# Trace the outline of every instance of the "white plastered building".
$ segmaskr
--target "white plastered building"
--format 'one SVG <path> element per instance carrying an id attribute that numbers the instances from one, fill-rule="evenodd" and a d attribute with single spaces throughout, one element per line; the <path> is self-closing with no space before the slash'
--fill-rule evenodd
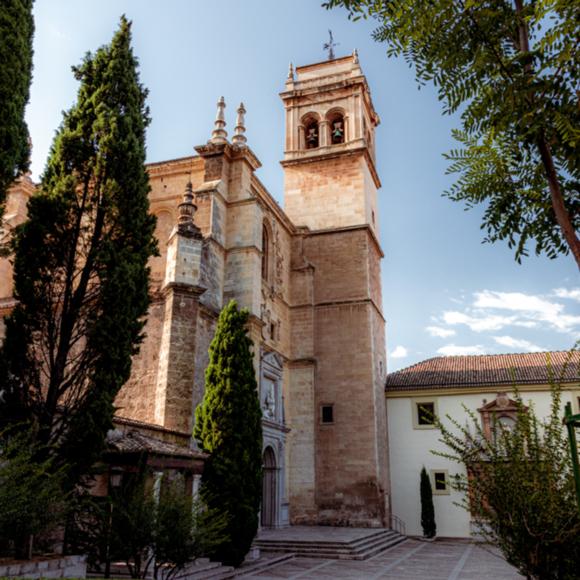
<path id="1" fill-rule="evenodd" d="M 427 360 L 388 375 L 386 385 L 387 410 L 392 498 L 392 514 L 404 521 L 408 535 L 422 536 L 420 520 L 421 506 L 419 489 L 420 471 L 424 465 L 431 478 L 438 537 L 469 537 L 474 529 L 470 513 L 457 505 L 462 500 L 462 494 L 452 489 L 449 479 L 458 473 L 466 473 L 462 466 L 432 453 L 432 451 L 449 451 L 440 440 L 440 432 L 433 424 L 430 413 L 437 415 L 446 426 L 453 427 L 447 416 L 465 425 L 469 419 L 465 407 L 473 412 L 486 430 L 494 419 L 509 424 L 515 415 L 514 396 L 514 383 L 517 387 L 525 405 L 532 405 L 538 417 L 547 418 L 550 412 L 551 397 L 547 357 L 549 357 L 553 375 L 558 378 L 562 388 L 562 417 L 566 402 L 572 402 L 574 413 L 580 413 L 580 352 L 576 351 L 571 355 L 566 352 L 536 353 L 497 355 L 440 357 Z"/>

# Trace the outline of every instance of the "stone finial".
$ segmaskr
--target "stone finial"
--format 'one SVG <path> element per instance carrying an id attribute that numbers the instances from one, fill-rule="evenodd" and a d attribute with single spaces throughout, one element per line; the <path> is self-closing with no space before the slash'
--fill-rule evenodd
<path id="1" fill-rule="evenodd" d="M 217 112 L 213 130 L 210 142 L 215 143 L 227 143 L 227 132 L 225 129 L 226 124 L 224 111 L 226 106 L 224 97 L 223 96 L 218 100 L 217 107 Z"/>
<path id="2" fill-rule="evenodd" d="M 293 64 L 294 63 L 290 62 L 289 67 L 287 79 L 287 82 L 294 82 L 294 69 Z"/>
<path id="3" fill-rule="evenodd" d="M 197 207 L 193 202 L 193 193 L 191 181 L 188 181 L 185 190 L 182 203 L 178 207 L 179 216 L 178 219 L 178 232 L 182 235 L 189 237 L 194 237 L 201 238 L 201 232 L 194 222 L 194 218 Z"/>
<path id="4" fill-rule="evenodd" d="M 354 64 L 359 64 L 359 58 L 357 49 L 355 48 L 352 55 L 353 56 L 353 60 Z"/>
<path id="5" fill-rule="evenodd" d="M 239 146 L 245 146 L 247 139 L 244 133 L 245 133 L 246 129 L 245 124 L 245 116 L 246 110 L 242 101 L 238 107 L 237 112 L 236 126 L 234 130 L 234 135 L 232 141 L 235 144 Z"/>

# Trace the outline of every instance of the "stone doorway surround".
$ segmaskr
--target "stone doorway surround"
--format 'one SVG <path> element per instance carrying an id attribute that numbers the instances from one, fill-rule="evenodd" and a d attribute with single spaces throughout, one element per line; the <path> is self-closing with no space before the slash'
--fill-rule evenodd
<path id="1" fill-rule="evenodd" d="M 284 401 L 282 392 L 283 372 L 283 359 L 277 352 L 263 350 L 261 355 L 260 376 L 260 400 L 263 416 L 262 422 L 263 434 L 263 465 L 264 469 L 263 492 L 264 496 L 260 518 L 261 526 L 265 528 L 282 528 L 289 525 L 289 514 L 286 484 L 286 436 L 289 431 L 285 424 Z"/>
<path id="2" fill-rule="evenodd" d="M 275 453 L 269 445 L 265 450 L 263 456 L 263 486 L 261 516 L 261 526 L 265 528 L 272 528 L 276 526 L 278 501 L 277 500 L 277 470 Z"/>

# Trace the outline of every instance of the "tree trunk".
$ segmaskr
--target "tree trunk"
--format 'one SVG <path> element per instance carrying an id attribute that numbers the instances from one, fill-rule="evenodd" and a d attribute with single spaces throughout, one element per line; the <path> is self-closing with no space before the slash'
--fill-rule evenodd
<path id="1" fill-rule="evenodd" d="M 569 212 L 565 206 L 556 170 L 554 164 L 550 149 L 543 134 L 541 135 L 538 142 L 540 154 L 545 171 L 550 191 L 552 205 L 558 225 L 560 226 L 563 235 L 576 261 L 578 267 L 580 270 L 580 242 L 570 218 Z"/>
<path id="2" fill-rule="evenodd" d="M 578 268 L 580 269 L 580 240 L 577 235 L 564 202 L 556 169 L 553 160 L 552 154 L 543 132 L 538 137 L 538 146 L 550 192 L 552 206 L 557 222 L 560 227 L 562 234 L 574 257 Z M 523 53 L 527 54 L 530 50 L 529 45 L 529 32 L 525 21 L 522 15 L 523 9 L 523 0 L 515 0 L 516 13 L 518 17 L 518 33 L 519 50 Z M 531 63 L 525 65 L 526 73 L 531 75 L 532 71 Z"/>

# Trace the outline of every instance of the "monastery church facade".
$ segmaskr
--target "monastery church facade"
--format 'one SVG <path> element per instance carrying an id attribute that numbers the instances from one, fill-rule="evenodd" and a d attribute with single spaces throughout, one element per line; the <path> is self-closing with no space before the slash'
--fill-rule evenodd
<path id="1" fill-rule="evenodd" d="M 223 103 L 220 99 L 214 130 L 208 143 L 195 147 L 197 155 L 149 165 L 151 210 L 156 216 L 160 255 L 152 259 L 152 301 L 140 353 L 133 361 L 132 376 L 115 401 L 120 417 L 182 435 L 191 443 L 195 408 L 202 401 L 209 348 L 221 308 L 231 299 L 250 310 L 249 335 L 253 341 L 256 373 L 263 415 L 264 489 L 262 525 L 268 527 L 301 524 L 389 526 L 389 493 L 387 434 L 384 388 L 386 377 L 385 324 L 382 307 L 380 263 L 383 256 L 378 237 L 377 192 L 381 185 L 375 167 L 374 133 L 379 121 L 356 54 L 290 70 L 281 98 L 286 112 L 284 167 L 284 210 L 276 203 L 255 174 L 261 163 L 246 142 L 243 104 L 239 108 L 232 138 L 227 137 Z M 24 185 L 9 200 L 7 219 L 23 211 L 29 192 Z M 0 309 L 9 312 L 11 288 L 1 287 Z"/>
<path id="2" fill-rule="evenodd" d="M 215 127 L 209 143 L 196 147 L 197 156 L 150 165 L 151 210 L 157 217 L 161 254 L 152 264 L 154 298 L 146 329 L 147 339 L 133 365 L 132 377 L 117 399 L 120 415 L 191 434 L 195 408 L 202 401 L 209 346 L 221 308 L 232 298 L 251 312 L 249 334 L 254 343 L 255 364 L 263 413 L 265 478 L 262 524 L 275 527 L 293 523 L 384 524 L 388 506 L 387 443 L 384 389 L 386 361 L 384 321 L 381 302 L 380 249 L 376 224 L 378 179 L 374 158 L 374 131 L 379 121 L 356 55 L 291 70 L 281 96 L 286 112 L 286 134 L 284 160 L 285 195 L 283 211 L 255 175 L 261 164 L 245 141 L 243 105 L 239 110 L 231 143 L 225 129 L 223 100 L 219 101 Z"/>

